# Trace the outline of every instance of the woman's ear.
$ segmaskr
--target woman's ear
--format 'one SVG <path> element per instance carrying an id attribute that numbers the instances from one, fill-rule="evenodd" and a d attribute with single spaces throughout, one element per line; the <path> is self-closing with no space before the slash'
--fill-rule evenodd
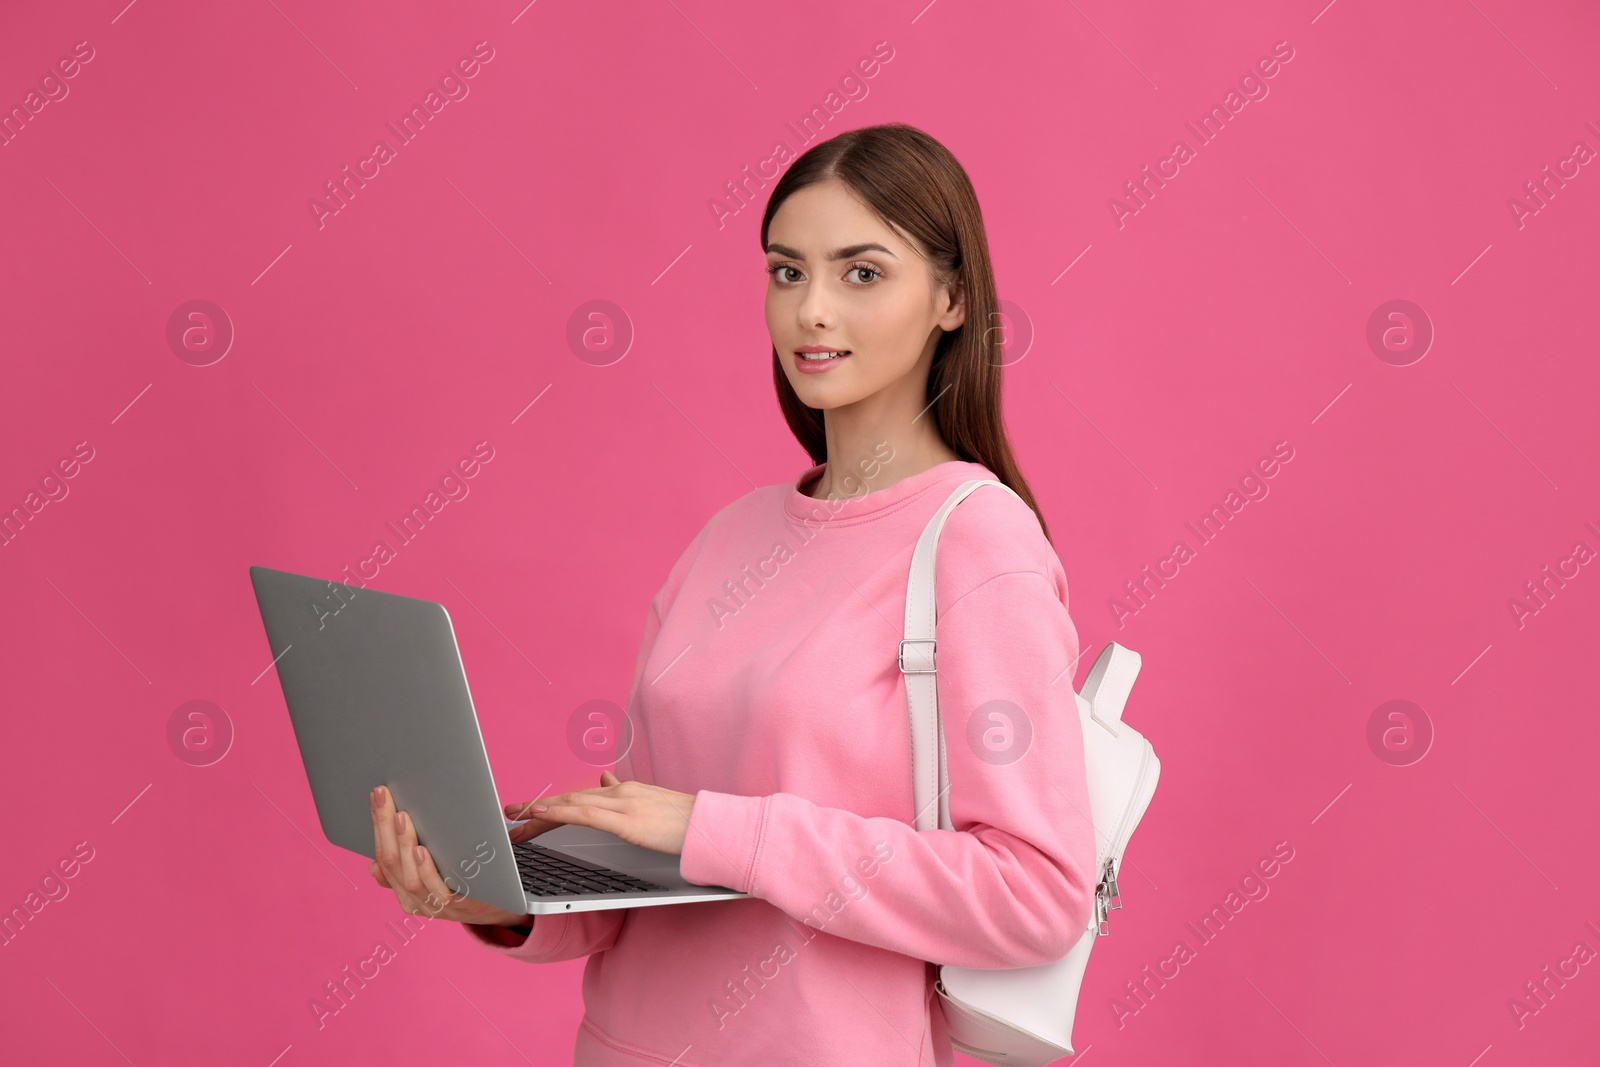
<path id="1" fill-rule="evenodd" d="M 963 325 L 966 319 L 966 291 L 963 274 L 958 273 L 946 290 L 949 305 L 937 324 L 948 333 Z"/>

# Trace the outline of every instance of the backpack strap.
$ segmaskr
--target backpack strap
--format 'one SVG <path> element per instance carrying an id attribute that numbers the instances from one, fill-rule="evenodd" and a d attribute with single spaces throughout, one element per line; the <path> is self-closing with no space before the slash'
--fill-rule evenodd
<path id="1" fill-rule="evenodd" d="M 917 830 L 952 829 L 948 804 L 948 781 L 943 732 L 938 708 L 935 658 L 936 642 L 935 563 L 938 538 L 949 515 L 960 502 L 982 485 L 995 485 L 1017 496 L 1010 487 L 994 479 L 973 479 L 960 484 L 928 521 L 913 551 L 907 587 L 903 640 L 899 644 L 898 661 L 907 692 L 913 760 L 914 825 Z"/>

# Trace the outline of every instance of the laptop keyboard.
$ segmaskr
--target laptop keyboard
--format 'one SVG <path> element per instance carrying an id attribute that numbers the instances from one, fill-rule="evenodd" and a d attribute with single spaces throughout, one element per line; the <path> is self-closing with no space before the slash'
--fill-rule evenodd
<path id="1" fill-rule="evenodd" d="M 512 850 L 515 857 L 523 887 L 533 896 L 553 896 L 579 894 L 624 893 L 652 891 L 667 892 L 667 887 L 600 866 L 588 863 L 554 851 L 523 842 L 513 844 Z"/>

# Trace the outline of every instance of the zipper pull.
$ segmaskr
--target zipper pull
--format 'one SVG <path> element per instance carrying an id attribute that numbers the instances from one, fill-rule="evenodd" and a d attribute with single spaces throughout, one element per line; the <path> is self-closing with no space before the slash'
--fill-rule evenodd
<path id="1" fill-rule="evenodd" d="M 1122 908 L 1117 880 L 1114 857 L 1109 857 L 1106 862 L 1104 878 L 1108 888 L 1108 895 L 1111 901 L 1109 910 L 1118 910 Z"/>
<path id="2" fill-rule="evenodd" d="M 1108 917 L 1105 894 L 1106 890 L 1104 882 L 1096 884 L 1095 895 L 1095 914 L 1097 930 L 1097 936 L 1104 936 L 1109 934 Z"/>

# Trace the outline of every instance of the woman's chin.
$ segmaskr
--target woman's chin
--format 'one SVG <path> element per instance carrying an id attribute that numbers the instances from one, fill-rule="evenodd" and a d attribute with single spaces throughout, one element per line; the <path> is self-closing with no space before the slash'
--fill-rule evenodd
<path id="1" fill-rule="evenodd" d="M 853 392 L 835 387 L 819 386 L 813 383 L 806 383 L 795 387 L 796 396 L 806 407 L 823 410 L 841 407 L 860 399 Z"/>
<path id="2" fill-rule="evenodd" d="M 821 373 L 808 373 L 801 371 L 790 371 L 789 378 L 791 387 L 799 398 L 810 406 L 837 406 L 860 398 L 861 390 L 855 375 L 848 373 L 853 369 L 839 365 Z"/>

